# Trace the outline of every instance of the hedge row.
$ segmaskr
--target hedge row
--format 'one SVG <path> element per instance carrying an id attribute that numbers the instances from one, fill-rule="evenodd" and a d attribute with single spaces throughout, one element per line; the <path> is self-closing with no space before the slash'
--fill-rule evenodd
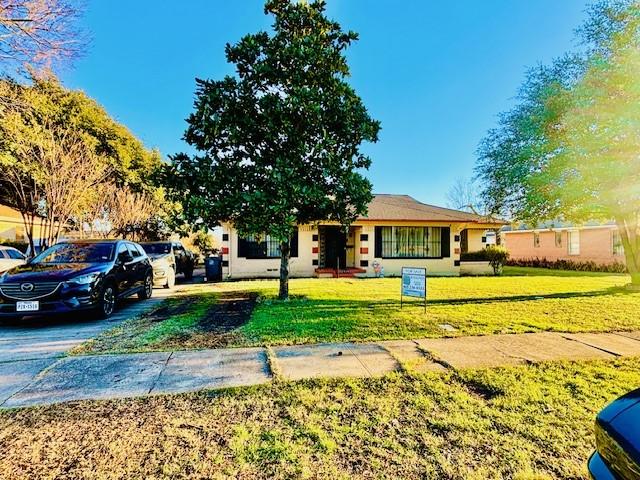
<path id="1" fill-rule="evenodd" d="M 460 258 L 461 262 L 487 261 L 489 261 L 488 255 L 486 249 L 478 251 L 468 252 L 461 253 Z"/>
<path id="2" fill-rule="evenodd" d="M 545 258 L 532 258 L 530 259 L 523 259 L 519 260 L 511 259 L 506 262 L 507 266 L 544 268 L 551 269 L 566 270 L 613 273 L 627 273 L 626 266 L 618 261 L 611 264 L 599 264 L 593 261 L 552 260 L 548 260 Z"/>
<path id="3" fill-rule="evenodd" d="M 0 245 L 5 246 L 11 247 L 15 248 L 25 254 L 27 250 L 29 245 L 27 242 L 15 241 L 0 239 Z"/>

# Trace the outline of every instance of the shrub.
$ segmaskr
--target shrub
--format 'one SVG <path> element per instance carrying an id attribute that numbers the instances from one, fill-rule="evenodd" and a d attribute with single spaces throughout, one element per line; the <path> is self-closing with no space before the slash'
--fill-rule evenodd
<path id="1" fill-rule="evenodd" d="M 490 261 L 487 254 L 486 249 L 477 251 L 471 252 L 466 252 L 461 254 L 460 259 L 463 262 L 486 261 Z"/>
<path id="2" fill-rule="evenodd" d="M 498 246 L 486 246 L 485 251 L 489 263 L 493 269 L 494 275 L 498 275 L 502 273 L 503 266 L 507 261 L 509 257 L 509 254 L 505 247 Z"/>
<path id="3" fill-rule="evenodd" d="M 502 269 L 509 256 L 508 252 L 504 247 L 491 245 L 482 250 L 473 252 L 466 252 L 461 255 L 461 262 L 485 261 L 489 263 L 493 269 L 495 275 L 499 275 L 502 271 Z"/>
<path id="4" fill-rule="evenodd" d="M 16 248 L 18 250 L 26 254 L 29 244 L 26 242 L 18 241 L 14 241 L 2 239 L 0 239 L 0 245 L 5 246 Z"/>
<path id="5" fill-rule="evenodd" d="M 555 260 L 548 260 L 545 258 L 530 258 L 528 259 L 514 259 L 507 262 L 508 266 L 542 268 L 564 270 L 599 272 L 614 273 L 628 273 L 625 265 L 617 261 L 610 264 L 601 264 L 591 261 Z"/>

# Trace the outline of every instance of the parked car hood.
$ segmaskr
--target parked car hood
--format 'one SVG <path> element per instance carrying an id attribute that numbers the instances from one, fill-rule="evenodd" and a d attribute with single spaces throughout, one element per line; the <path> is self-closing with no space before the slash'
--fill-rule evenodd
<path id="1" fill-rule="evenodd" d="M 636 466 L 640 465 L 640 389 L 637 389 L 612 402 L 606 407 L 600 413 L 597 417 L 597 422 L 618 445 L 625 451 L 629 458 Z"/>
<path id="2" fill-rule="evenodd" d="M 33 263 L 15 267 L 0 278 L 0 284 L 5 283 L 47 281 L 65 281 L 77 276 L 97 272 L 102 272 L 108 269 L 109 264 L 78 263 L 60 264 Z"/>

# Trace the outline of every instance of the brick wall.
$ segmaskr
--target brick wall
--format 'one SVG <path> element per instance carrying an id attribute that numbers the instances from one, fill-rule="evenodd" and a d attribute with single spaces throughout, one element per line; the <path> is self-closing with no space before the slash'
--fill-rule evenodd
<path id="1" fill-rule="evenodd" d="M 522 259 L 545 258 L 549 260 L 593 261 L 599 264 L 610 264 L 616 262 L 625 263 L 624 255 L 613 255 L 613 232 L 616 228 L 608 227 L 600 228 L 585 228 L 579 230 L 580 244 L 580 254 L 570 256 L 568 244 L 569 240 L 567 230 L 558 231 L 561 237 L 561 244 L 556 246 L 556 231 L 544 230 L 538 231 L 539 239 L 539 246 L 534 246 L 534 232 L 530 231 L 518 232 L 502 232 L 504 243 L 512 259 Z"/>

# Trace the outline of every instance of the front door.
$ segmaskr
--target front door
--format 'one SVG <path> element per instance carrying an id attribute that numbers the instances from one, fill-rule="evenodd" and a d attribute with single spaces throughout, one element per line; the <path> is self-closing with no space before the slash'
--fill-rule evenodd
<path id="1" fill-rule="evenodd" d="M 325 268 L 345 268 L 346 262 L 346 245 L 347 241 L 346 234 L 342 231 L 340 227 L 324 227 L 324 258 Z"/>

